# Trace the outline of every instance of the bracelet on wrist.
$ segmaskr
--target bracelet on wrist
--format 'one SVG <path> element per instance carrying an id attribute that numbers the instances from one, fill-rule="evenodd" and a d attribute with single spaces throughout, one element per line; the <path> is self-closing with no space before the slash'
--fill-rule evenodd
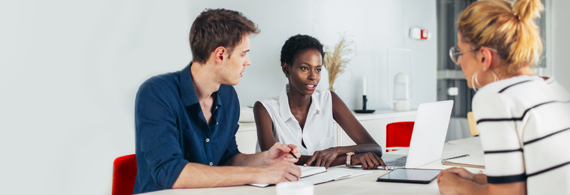
<path id="1" fill-rule="evenodd" d="M 347 153 L 346 154 L 346 164 L 347 166 L 351 166 L 353 164 L 352 161 L 352 156 L 356 155 L 355 154 L 354 152 L 349 152 Z"/>

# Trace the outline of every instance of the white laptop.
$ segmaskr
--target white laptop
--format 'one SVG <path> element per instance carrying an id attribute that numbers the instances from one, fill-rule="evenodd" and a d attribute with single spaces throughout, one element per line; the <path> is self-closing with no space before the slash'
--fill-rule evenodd
<path id="1" fill-rule="evenodd" d="M 416 168 L 441 159 L 442 153 L 453 105 L 453 100 L 442 101 L 419 104 L 409 149 L 407 155 L 402 155 L 386 153 L 381 157 L 387 165 L 389 169 L 402 168 Z"/>

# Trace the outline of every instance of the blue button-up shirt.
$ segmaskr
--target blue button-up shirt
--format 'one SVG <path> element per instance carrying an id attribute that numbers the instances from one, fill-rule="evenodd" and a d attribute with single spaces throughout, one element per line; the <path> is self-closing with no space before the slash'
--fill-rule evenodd
<path id="1" fill-rule="evenodd" d="M 136 97 L 135 110 L 136 144 L 137 176 L 133 193 L 139 193 L 171 188 L 186 164 L 190 162 L 208 165 L 222 165 L 229 159 L 239 153 L 236 142 L 235 135 L 238 129 L 239 111 L 239 101 L 233 86 L 221 85 L 218 91 L 213 94 L 214 100 L 212 108 L 212 115 L 209 125 L 204 118 L 194 86 L 190 69 L 191 64 L 181 71 L 160 75 L 150 78 L 141 85 Z"/>

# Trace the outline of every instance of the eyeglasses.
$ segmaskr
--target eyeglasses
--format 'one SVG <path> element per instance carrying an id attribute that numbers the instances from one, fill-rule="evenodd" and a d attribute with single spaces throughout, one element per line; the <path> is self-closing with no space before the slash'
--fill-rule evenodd
<path id="1" fill-rule="evenodd" d="M 464 53 L 476 50 L 477 49 L 473 49 L 466 51 L 461 52 L 456 46 L 454 46 L 450 48 L 449 53 L 451 59 L 455 64 L 459 65 L 459 57 Z"/>
<path id="2" fill-rule="evenodd" d="M 477 48 L 466 51 L 460 52 L 458 48 L 455 46 L 454 46 L 450 48 L 449 53 L 451 59 L 455 64 L 459 65 L 459 57 L 463 54 L 467 52 L 473 51 L 478 49 Z M 482 47 L 489 49 L 491 51 L 496 53 L 497 52 L 496 50 L 492 48 L 482 46 L 484 47 Z"/>

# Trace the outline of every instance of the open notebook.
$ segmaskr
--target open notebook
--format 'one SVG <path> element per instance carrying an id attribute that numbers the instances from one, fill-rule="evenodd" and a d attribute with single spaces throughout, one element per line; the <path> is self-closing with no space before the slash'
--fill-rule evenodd
<path id="1" fill-rule="evenodd" d="M 440 162 L 444 165 L 467 167 L 485 169 L 484 162 L 484 156 L 482 155 L 471 155 L 467 154 L 465 155 L 450 158 L 444 159 Z"/>
<path id="2" fill-rule="evenodd" d="M 315 184 L 325 183 L 326 182 L 344 179 L 353 177 L 368 174 L 373 172 L 368 170 L 355 169 L 347 168 L 343 166 L 335 167 L 329 167 L 328 170 L 323 167 L 307 166 L 308 167 L 301 166 L 297 166 L 300 167 L 302 172 L 301 177 L 299 181 Z M 265 187 L 270 184 L 250 184 L 257 187 Z"/>

